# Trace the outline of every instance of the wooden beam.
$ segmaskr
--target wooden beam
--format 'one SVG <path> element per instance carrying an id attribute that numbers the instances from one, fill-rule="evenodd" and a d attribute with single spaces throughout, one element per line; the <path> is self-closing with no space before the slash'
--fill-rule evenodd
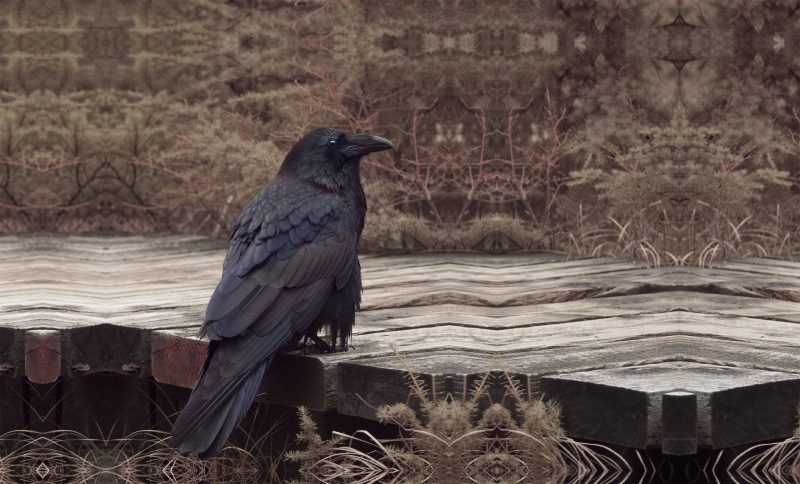
<path id="1" fill-rule="evenodd" d="M 161 330 L 152 332 L 151 341 L 151 360 L 152 376 L 159 382 L 192 389 L 203 363 L 208 343 L 199 341 L 191 336 L 197 331 L 185 330 Z"/>
<path id="2" fill-rule="evenodd" d="M 33 383 L 46 384 L 55 382 L 61 374 L 61 336 L 59 331 L 53 330 L 30 330 L 25 333 L 25 376 Z"/>
<path id="3" fill-rule="evenodd" d="M 542 391 L 563 404 L 565 428 L 570 435 L 640 448 L 659 446 L 677 455 L 688 453 L 694 427 L 696 436 L 695 447 L 723 448 L 765 440 L 788 437 L 793 434 L 796 424 L 793 414 L 800 399 L 800 374 L 794 374 L 693 363 L 674 362 L 560 374 L 542 379 Z M 668 405 L 666 412 L 662 406 L 665 401 Z"/>
<path id="4" fill-rule="evenodd" d="M 766 436 L 783 435 L 794 423 L 794 408 L 789 409 L 800 368 L 800 263 L 765 259 L 733 261 L 711 268 L 683 267 L 641 268 L 626 260 L 587 258 L 567 261 L 555 254 L 516 254 L 502 257 L 471 254 L 415 254 L 398 256 L 360 255 L 364 293 L 353 336 L 354 351 L 327 355 L 281 354 L 259 390 L 259 400 L 375 419 L 374 406 L 408 400 L 407 372 L 389 345 L 397 345 L 412 370 L 429 389 L 431 398 L 462 397 L 490 370 L 490 397 L 514 407 L 504 395 L 505 374 L 496 364 L 497 357 L 527 399 L 560 395 L 565 399 L 565 426 L 574 434 L 608 435 L 626 445 L 660 446 L 666 453 L 690 452 L 691 430 L 681 429 L 691 411 L 675 421 L 661 411 L 664 405 L 688 405 L 691 398 L 672 395 L 676 390 L 692 393 L 696 400 L 696 446 L 720 446 Z M 46 382 L 111 372 L 192 388 L 208 344 L 195 338 L 209 298 L 220 276 L 226 242 L 198 237 L 68 237 L 4 237 L 0 239 L 0 376 Z M 629 385 L 631 368 L 692 363 L 704 365 L 704 373 L 674 366 L 674 375 L 658 381 L 698 380 L 700 387 L 674 385 L 656 390 Z M 736 386 L 716 389 L 706 373 L 755 371 Z M 622 420 L 599 427 L 579 415 L 595 413 L 601 405 Z M 763 420 L 762 408 L 768 408 L 781 418 Z M 784 378 L 764 380 L 766 370 Z M 645 427 L 636 416 L 647 415 Z M 725 423 L 733 418 L 742 428 Z M 578 404 L 569 399 L 583 394 Z"/>
<path id="5" fill-rule="evenodd" d="M 661 416 L 662 422 L 662 453 L 669 455 L 691 455 L 697 453 L 697 395 L 689 392 L 675 391 L 662 394 Z"/>

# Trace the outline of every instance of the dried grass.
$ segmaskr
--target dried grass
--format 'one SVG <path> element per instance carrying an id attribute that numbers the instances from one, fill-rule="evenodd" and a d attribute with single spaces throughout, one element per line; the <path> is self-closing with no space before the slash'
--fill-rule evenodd
<path id="1" fill-rule="evenodd" d="M 90 438 L 78 432 L 67 430 L 40 432 L 23 430 L 8 432 L 0 436 L 0 483 L 31 483 L 43 481 L 65 483 L 109 483 L 148 484 L 156 482 L 179 483 L 192 483 L 204 480 L 215 483 L 270 482 L 282 482 L 278 472 L 280 461 L 272 452 L 271 441 L 274 427 L 255 440 L 247 432 L 247 446 L 243 448 L 228 444 L 215 457 L 203 462 L 195 456 L 184 456 L 168 445 L 170 433 L 156 430 L 141 430 L 115 440 Z"/>
<path id="2" fill-rule="evenodd" d="M 350 435 L 334 432 L 332 440 L 322 441 L 306 409 L 299 408 L 302 431 L 297 440 L 307 444 L 307 450 L 288 454 L 287 459 L 300 462 L 302 479 L 294 483 L 350 483 L 354 484 L 435 482 L 440 483 L 568 483 L 589 482 L 602 484 L 625 481 L 632 470 L 621 456 L 607 447 L 574 441 L 566 436 L 560 424 L 560 406 L 554 400 L 524 399 L 522 390 L 497 360 L 481 379 L 460 402 L 450 394 L 437 401 L 422 381 L 415 375 L 398 351 L 394 350 L 407 371 L 410 391 L 421 402 L 419 415 L 405 402 L 375 409 L 381 421 L 397 424 L 401 431 L 398 439 L 379 439 L 362 430 Z M 487 389 L 491 371 L 501 369 L 506 381 L 506 395 L 512 397 L 515 407 L 513 411 L 492 400 Z M 489 399 L 490 406 L 480 413 L 479 402 Z"/>
<path id="3" fill-rule="evenodd" d="M 781 442 L 757 445 L 751 447 L 735 457 L 726 469 L 728 474 L 735 484 L 800 484 L 800 426 L 795 431 L 793 436 Z M 800 405 L 798 405 L 798 417 L 800 420 Z"/>

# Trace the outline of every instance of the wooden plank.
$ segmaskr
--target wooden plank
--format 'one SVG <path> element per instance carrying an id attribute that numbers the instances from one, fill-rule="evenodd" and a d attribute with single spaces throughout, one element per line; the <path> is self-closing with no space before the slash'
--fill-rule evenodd
<path id="1" fill-rule="evenodd" d="M 585 267 L 565 267 L 562 273 L 549 263 L 538 264 L 545 270 L 524 272 L 510 280 L 506 275 L 510 270 L 476 270 L 479 265 L 468 265 L 469 257 L 460 256 L 437 267 L 424 266 L 427 273 L 414 266 L 406 279 L 401 270 L 391 271 L 393 280 L 386 279 L 384 270 L 374 277 L 369 275 L 370 263 L 392 258 L 368 257 L 364 258 L 365 293 L 363 306 L 365 310 L 387 309 L 449 304 L 504 308 L 514 305 L 537 305 L 554 301 L 566 301 L 590 297 L 639 294 L 684 288 L 754 296 L 759 295 L 757 287 L 753 290 L 744 287 L 728 274 L 708 272 L 704 274 L 691 274 L 697 268 L 663 268 L 657 273 L 633 271 L 630 264 L 612 260 L 598 262 L 595 269 L 602 278 L 592 278 L 586 266 L 590 261 L 567 262 L 563 264 L 583 263 Z M 132 313 L 168 307 L 188 308 L 187 324 L 201 314 L 218 277 L 222 251 L 211 250 L 182 256 L 150 255 L 114 263 L 106 262 L 106 268 L 96 272 L 103 262 L 88 264 L 83 259 L 74 267 L 66 266 L 62 257 L 55 257 L 45 266 L 34 265 L 32 270 L 8 270 L 0 284 L 5 290 L 0 301 L 7 314 L 42 305 L 43 300 L 57 311 L 67 310 L 84 313 L 99 313 L 102 318 L 126 312 Z M 796 277 L 782 289 L 774 278 L 762 281 L 765 291 L 782 291 L 784 300 L 796 285 Z M 31 280 L 23 280 L 19 274 L 42 274 L 49 275 L 45 282 L 39 276 Z M 464 276 L 470 272 L 480 274 L 472 280 Z M 20 268 L 31 262 L 20 258 Z M 658 287 L 651 284 L 651 280 L 660 280 Z M 692 277 L 704 279 L 693 283 Z"/>
<path id="2" fill-rule="evenodd" d="M 498 328 L 529 325 L 531 321 L 549 321 L 553 323 L 613 316 L 633 316 L 638 314 L 678 310 L 712 314 L 749 316 L 797 322 L 800 318 L 795 303 L 764 299 L 742 298 L 730 296 L 677 291 L 659 294 L 658 299 L 646 294 L 621 297 L 590 299 L 560 303 L 495 308 L 446 304 L 424 307 L 392 308 L 360 312 L 357 316 L 355 334 L 385 330 L 395 330 L 402 327 L 422 327 L 445 322 L 457 322 L 462 325 Z M 181 306 L 179 301 L 172 303 L 172 307 L 119 307 L 117 313 L 98 309 L 96 313 L 69 311 L 62 307 L 28 309 L 0 314 L 0 327 L 10 328 L 15 327 L 25 328 L 45 324 L 51 328 L 110 323 L 135 327 L 170 328 L 185 326 L 197 327 L 205 312 L 206 297 L 195 296 Z M 183 292 L 167 291 L 167 296 L 183 299 Z"/>
<path id="3" fill-rule="evenodd" d="M 227 247 L 227 241 L 200 236 L 177 236 L 163 237 L 141 236 L 58 236 L 43 235 L 39 236 L 0 236 L 0 259 L 16 259 L 23 253 L 52 254 L 56 252 L 60 255 L 73 258 L 84 258 L 97 261 L 97 257 L 127 257 L 140 258 L 142 253 L 172 252 L 179 253 L 194 252 L 213 249 L 222 249 Z"/>
<path id="4" fill-rule="evenodd" d="M 31 383 L 20 377 L 3 376 L 7 373 L 0 373 L 0 395 L 3 399 L 3 403 L 0 407 L 0 435 L 13 431 L 17 431 L 25 427 L 26 419 L 30 420 L 30 409 L 26 407 L 24 401 L 25 389 L 30 387 Z"/>
<path id="5" fill-rule="evenodd" d="M 148 380 L 129 376 L 125 377 L 105 372 L 101 372 L 82 376 L 65 379 L 59 383 L 63 384 L 63 399 L 62 403 L 63 421 L 69 429 L 77 431 L 87 436 L 96 436 L 111 440 L 122 439 L 135 432 L 150 428 L 153 422 L 151 414 L 151 395 Z M 45 417 L 54 408 L 46 403 L 34 410 Z M 53 430 L 52 424 L 36 430 L 42 431 Z M 42 395 L 53 395 L 57 392 L 45 393 L 39 390 Z M 171 414 L 171 409 L 164 408 Z"/>
<path id="6" fill-rule="evenodd" d="M 505 354 L 536 350 L 548 347 L 575 348 L 596 341 L 606 344 L 621 343 L 635 339 L 644 339 L 665 334 L 681 334 L 701 336 L 711 341 L 723 339 L 749 343 L 753 341 L 779 343 L 800 351 L 800 325 L 788 322 L 731 316 L 712 317 L 708 315 L 682 311 L 673 311 L 666 313 L 644 314 L 633 317 L 615 317 L 557 323 L 543 322 L 522 327 L 505 328 L 501 331 L 482 327 L 466 326 L 445 323 L 438 326 L 417 327 L 392 333 L 389 341 L 384 333 L 376 332 L 359 335 L 357 348 L 366 347 L 371 355 L 391 354 L 390 341 L 409 352 L 420 352 L 443 348 L 463 349 L 478 352 Z"/>
<path id="7" fill-rule="evenodd" d="M 641 268 L 626 260 L 589 258 L 567 261 L 555 254 L 515 254 L 507 256 L 464 254 L 416 254 L 397 256 L 360 255 L 365 293 L 354 331 L 354 351 L 330 355 L 282 354 L 259 390 L 259 400 L 373 418 L 375 412 L 355 396 L 360 393 L 372 406 L 408 398 L 404 369 L 388 344 L 395 343 L 436 396 L 464 394 L 498 359 L 531 398 L 541 396 L 543 380 L 561 374 L 687 361 L 728 368 L 800 373 L 800 263 L 770 260 L 729 261 L 722 267 L 707 268 L 685 267 Z M 26 361 L 45 349 L 37 342 L 29 359 L 24 349 L 25 331 L 52 331 L 60 337 L 59 372 L 65 378 L 79 378 L 89 373 L 115 372 L 191 388 L 204 355 L 207 342 L 193 339 L 220 274 L 226 243 L 197 237 L 32 238 L 0 237 L 0 375 L 21 376 L 29 371 Z M 651 410 L 662 406 L 660 393 L 658 403 L 648 402 L 647 445 L 660 445 L 662 422 Z M 698 413 L 698 441 L 712 446 L 710 428 L 711 413 Z M 52 379 L 54 369 L 35 361 L 31 366 L 50 368 L 40 380 Z M 499 386 L 505 374 L 495 367 L 491 374 Z M 741 418 L 758 423 L 758 415 L 746 414 Z M 783 399 L 772 406 L 782 412 Z"/>

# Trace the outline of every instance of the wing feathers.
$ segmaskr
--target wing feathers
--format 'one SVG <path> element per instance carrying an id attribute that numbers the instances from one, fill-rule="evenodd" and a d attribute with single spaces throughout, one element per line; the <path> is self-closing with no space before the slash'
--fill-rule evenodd
<path id="1" fill-rule="evenodd" d="M 303 249 L 305 252 L 304 257 L 307 261 L 302 270 L 294 273 L 289 281 L 285 285 L 289 287 L 295 287 L 305 285 L 311 281 L 322 279 L 318 273 L 317 269 L 324 256 L 321 252 L 319 243 L 313 245 L 306 245 Z"/>
<path id="2" fill-rule="evenodd" d="M 251 325 L 250 330 L 260 336 L 266 335 L 272 331 L 288 317 L 294 317 L 297 321 L 297 315 L 292 316 L 291 312 L 297 312 L 301 315 L 313 312 L 314 307 L 309 307 L 310 303 L 320 300 L 317 311 L 321 308 L 328 296 L 333 290 L 333 279 L 325 279 L 300 288 L 284 288 L 281 295 L 269 309 Z M 316 315 L 310 318 L 302 319 L 306 324 L 310 324 Z"/>
<path id="3" fill-rule="evenodd" d="M 236 276 L 234 272 L 228 272 L 223 275 L 221 280 L 216 289 L 215 294 L 220 292 L 220 298 L 221 296 L 229 293 L 241 285 L 247 278 L 241 278 Z"/>
<path id="4" fill-rule="evenodd" d="M 287 234 L 283 233 L 280 233 L 275 236 L 271 238 L 266 241 L 266 250 L 271 253 L 275 253 L 286 244 Z"/>
<path id="5" fill-rule="evenodd" d="M 256 279 L 249 278 L 241 281 L 236 288 L 226 294 L 217 291 L 213 294 L 206 311 L 206 318 L 213 321 L 220 318 L 228 313 L 245 300 L 248 296 L 252 297 L 258 286 Z"/>
<path id="6" fill-rule="evenodd" d="M 348 260 L 341 271 L 336 275 L 336 289 L 340 290 L 346 285 L 350 278 L 352 271 L 356 264 L 355 264 L 353 259 L 357 257 L 355 251 L 351 251 L 353 254 L 345 254 Z"/>
<path id="7" fill-rule="evenodd" d="M 257 241 L 256 249 L 255 249 L 252 262 L 255 267 L 263 263 L 270 254 L 265 244 L 261 241 Z"/>
<path id="8" fill-rule="evenodd" d="M 287 260 L 279 275 L 271 285 L 275 287 L 285 287 L 287 284 L 296 274 L 304 272 L 310 261 L 310 257 L 306 257 L 313 255 L 313 251 L 308 250 L 308 245 L 299 249 L 297 253 L 291 258 Z"/>
<path id="9" fill-rule="evenodd" d="M 227 337 L 233 337 L 242 333 L 275 302 L 281 293 L 279 288 L 267 286 L 259 286 L 260 288 L 252 296 L 223 317 L 215 321 L 213 325 L 216 333 L 220 336 Z"/>

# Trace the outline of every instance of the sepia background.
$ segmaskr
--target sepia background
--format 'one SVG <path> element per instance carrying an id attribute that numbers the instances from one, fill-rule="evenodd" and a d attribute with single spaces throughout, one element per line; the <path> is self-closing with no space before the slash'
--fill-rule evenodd
<path id="1" fill-rule="evenodd" d="M 574 254 L 631 256 L 656 264 L 703 264 L 713 259 L 750 255 L 786 255 L 797 251 L 800 183 L 799 2 L 794 1 L 324 0 L 35 1 L 1 0 L 0 17 L 0 233 L 62 233 L 204 234 L 224 238 L 240 210 L 274 175 L 288 148 L 311 128 L 325 124 L 349 132 L 369 132 L 391 139 L 398 148 L 362 160 L 362 177 L 370 203 L 361 251 L 469 250 L 500 253 L 523 250 L 548 250 Z"/>
<path id="2" fill-rule="evenodd" d="M 349 132 L 368 132 L 391 139 L 398 149 L 366 156 L 360 169 L 370 205 L 360 248 L 363 253 L 469 251 L 497 254 L 525 251 L 556 251 L 558 260 L 586 255 L 632 257 L 650 265 L 701 265 L 742 256 L 793 257 L 800 249 L 800 0 L 0 0 L 0 235 L 57 234 L 53 239 L 80 234 L 196 234 L 218 238 L 221 248 L 239 211 L 276 174 L 285 153 L 304 133 L 323 124 Z M 156 413 L 157 389 L 176 403 L 188 395 L 188 388 L 160 388 L 152 376 L 108 374 L 77 362 L 59 382 L 45 387 L 5 374 L 0 376 L 6 425 L 26 428 L 1 435 L 0 480 L 16 471 L 32 479 L 48 458 L 50 477 L 113 473 L 129 468 L 163 482 L 164 462 L 178 458 L 165 442 L 169 419 Z M 194 477 L 212 474 L 235 482 L 260 459 L 274 478 L 284 458 L 280 444 L 299 435 L 306 452 L 291 454 L 307 468 L 334 446 L 319 435 L 364 430 L 363 421 L 302 413 L 286 425 L 278 407 L 257 404 L 233 441 L 267 449 L 202 466 L 187 458 L 169 472 Z M 528 405 L 541 435 L 562 436 L 557 406 Z M 115 424 L 82 428 L 77 423 L 117 415 L 118 402 L 124 402 L 131 421 L 151 421 L 146 431 Z M 591 299 L 586 281 L 561 280 L 577 297 Z M 41 284 L 41 264 L 23 268 L 33 284 Z M 493 460 L 474 467 L 499 483 Z M 44 302 L 18 303 L 12 291 L 13 308 L 40 309 Z M 464 456 L 488 449 L 477 437 Z M 41 259 L 41 249 L 34 248 L 23 261 Z M 11 363 L 0 362 L 0 373 L 15 370 Z M 412 415 L 398 405 L 396 418 Z M 469 424 L 470 406 L 458 421 Z M 373 435 L 387 430 L 372 421 Z"/>

